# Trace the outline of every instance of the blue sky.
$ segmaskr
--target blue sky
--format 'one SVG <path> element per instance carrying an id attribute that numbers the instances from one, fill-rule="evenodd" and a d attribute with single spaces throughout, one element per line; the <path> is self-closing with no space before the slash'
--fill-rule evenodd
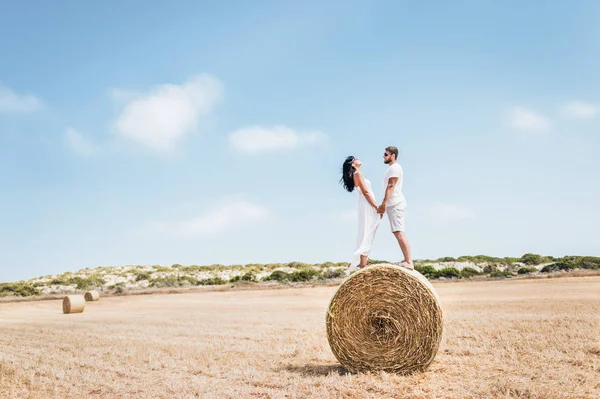
<path id="1" fill-rule="evenodd" d="M 0 281 L 10 281 L 88 267 L 134 264 L 234 264 L 303 261 L 308 262 L 349 261 L 355 245 L 357 193 L 346 193 L 338 183 L 341 164 L 348 154 L 362 158 L 364 175 L 372 181 L 378 201 L 382 197 L 383 150 L 388 144 L 399 147 L 407 201 L 406 226 L 415 259 L 481 254 L 515 257 L 530 252 L 559 256 L 574 254 L 600 255 L 595 232 L 599 224 L 600 120 L 600 3 L 593 1 L 555 2 L 481 1 L 433 2 L 240 2 L 91 2 L 65 1 L 52 5 L 24 1 L 0 4 Z M 384 218 L 370 257 L 398 261 L 403 258 Z"/>

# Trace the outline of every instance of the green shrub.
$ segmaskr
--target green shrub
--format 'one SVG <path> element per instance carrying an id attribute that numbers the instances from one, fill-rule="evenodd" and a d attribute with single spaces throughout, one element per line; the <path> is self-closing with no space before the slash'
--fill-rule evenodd
<path id="1" fill-rule="evenodd" d="M 246 272 L 241 278 L 242 281 L 245 281 L 256 282 L 257 280 L 255 273 L 251 272 Z"/>
<path id="2" fill-rule="evenodd" d="M 125 285 L 125 283 L 124 282 L 121 282 L 114 284 L 107 287 L 109 289 L 123 288 Z"/>
<path id="3" fill-rule="evenodd" d="M 527 253 L 522 256 L 520 260 L 523 263 L 527 265 L 538 265 L 542 263 L 543 261 L 541 256 L 537 254 Z"/>
<path id="4" fill-rule="evenodd" d="M 436 271 L 436 276 L 437 278 L 441 277 L 450 278 L 460 278 L 461 274 L 460 275 L 460 271 L 455 268 L 451 267 L 447 267 L 440 270 Z"/>
<path id="5" fill-rule="evenodd" d="M 256 276 L 253 272 L 248 272 L 243 275 L 238 275 L 233 277 L 228 281 L 231 282 L 246 281 L 255 282 L 257 281 Z"/>
<path id="6" fill-rule="evenodd" d="M 473 268 L 469 267 L 464 267 L 460 272 L 461 277 L 468 278 L 481 274 L 479 271 Z"/>
<path id="7" fill-rule="evenodd" d="M 29 296 L 38 295 L 42 293 L 39 290 L 31 284 L 22 282 L 16 283 L 4 283 L 0 284 L 0 296 L 12 295 L 24 297 Z"/>
<path id="8" fill-rule="evenodd" d="M 322 275 L 317 270 L 311 269 L 305 269 L 303 270 L 299 270 L 294 272 L 289 275 L 289 280 L 293 282 L 305 282 L 310 281 L 316 279 L 322 279 Z"/>
<path id="9" fill-rule="evenodd" d="M 576 268 L 591 269 L 600 269 L 600 257 L 584 256 L 566 256 L 556 260 L 556 264 L 560 266 L 560 270 L 568 270 Z"/>
<path id="10" fill-rule="evenodd" d="M 510 278 L 514 276 L 513 274 L 507 271 L 503 271 L 497 270 L 490 273 L 490 277 L 497 278 Z"/>
<path id="11" fill-rule="evenodd" d="M 198 281 L 198 285 L 220 285 L 227 284 L 228 281 L 225 280 L 219 277 L 211 277 L 213 278 L 205 279 Z"/>
<path id="12" fill-rule="evenodd" d="M 540 272 L 544 273 L 555 272 L 563 270 L 565 271 L 569 271 L 576 268 L 576 267 L 573 263 L 560 261 L 559 262 L 547 265 L 543 267 L 540 271 Z"/>
<path id="13" fill-rule="evenodd" d="M 149 280 L 149 286 L 152 287 L 158 288 L 169 287 L 175 287 L 179 285 L 179 281 L 177 277 L 175 276 L 167 276 L 163 277 L 160 277 Z"/>
<path id="14" fill-rule="evenodd" d="M 303 282 L 310 281 L 314 279 L 323 279 L 322 275 L 316 270 L 312 269 L 303 269 L 289 273 L 279 270 L 274 271 L 263 279 L 265 281 L 276 281 L 283 282 L 287 281 L 294 282 Z"/>
<path id="15" fill-rule="evenodd" d="M 457 261 L 464 262 L 472 262 L 477 264 L 480 263 L 492 263 L 504 265 L 509 265 L 520 261 L 520 258 L 506 257 L 502 258 L 494 257 L 483 255 L 476 255 L 474 256 L 461 256 L 457 258 Z"/>
<path id="16" fill-rule="evenodd" d="M 323 278 L 326 279 L 341 278 L 345 277 L 345 270 L 343 269 L 330 269 L 323 273 Z"/>
<path id="17" fill-rule="evenodd" d="M 483 270 L 484 275 L 485 274 L 489 274 L 493 273 L 498 272 L 498 268 L 496 264 L 492 264 L 490 265 L 486 265 Z"/>
<path id="18" fill-rule="evenodd" d="M 151 278 L 151 273 L 147 272 L 138 272 L 135 279 L 136 283 L 137 281 L 150 280 Z"/>
<path id="19" fill-rule="evenodd" d="M 537 272 L 537 269 L 532 267 L 521 267 L 517 272 L 519 275 L 528 274 Z"/>
<path id="20" fill-rule="evenodd" d="M 575 262 L 580 268 L 589 269 L 600 269 L 600 257 L 585 256 L 583 257 L 577 257 L 577 258 Z"/>
<path id="21" fill-rule="evenodd" d="M 65 285 L 75 285 L 77 289 L 82 290 L 88 290 L 88 289 L 100 287 L 107 282 L 102 277 L 96 275 L 84 278 L 78 276 L 69 278 L 65 283 Z"/>
<path id="22" fill-rule="evenodd" d="M 456 260 L 455 258 L 451 257 L 443 257 L 438 259 L 437 258 L 437 262 L 455 262 Z"/>
<path id="23" fill-rule="evenodd" d="M 290 273 L 285 272 L 280 270 L 275 270 L 269 275 L 264 277 L 263 280 L 266 281 L 277 281 L 281 282 L 284 281 L 288 281 L 290 277 Z"/>
<path id="24" fill-rule="evenodd" d="M 429 265 L 420 266 L 416 265 L 415 268 L 418 272 L 427 278 L 435 278 L 437 275 L 437 271 L 433 266 Z"/>

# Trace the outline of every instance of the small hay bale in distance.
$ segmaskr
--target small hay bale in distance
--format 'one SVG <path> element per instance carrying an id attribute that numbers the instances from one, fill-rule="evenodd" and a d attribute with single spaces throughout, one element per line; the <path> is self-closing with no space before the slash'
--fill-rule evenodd
<path id="1" fill-rule="evenodd" d="M 63 298 L 63 303 L 62 305 L 63 309 L 63 313 L 67 314 L 80 313 L 84 312 L 85 303 L 85 299 L 83 295 L 68 295 Z"/>
<path id="2" fill-rule="evenodd" d="M 382 264 L 361 269 L 350 276 L 340 285 L 330 301 L 326 316 L 327 337 L 333 353 L 343 367 L 354 372 L 382 371 L 404 374 L 425 370 L 434 359 L 440 346 L 443 330 L 443 315 L 436 291 L 429 281 L 417 271 L 389 264 Z"/>
<path id="3" fill-rule="evenodd" d="M 100 293 L 99 292 L 95 290 L 90 290 L 92 291 L 87 291 L 84 296 L 85 300 L 85 301 L 90 302 L 94 301 L 98 301 L 100 297 Z"/>

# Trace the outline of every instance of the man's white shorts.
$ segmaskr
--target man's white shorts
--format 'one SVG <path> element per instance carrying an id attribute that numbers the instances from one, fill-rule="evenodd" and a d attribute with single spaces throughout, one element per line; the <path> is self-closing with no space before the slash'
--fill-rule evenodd
<path id="1" fill-rule="evenodd" d="M 400 203 L 386 208 L 386 212 L 390 223 L 391 231 L 394 232 L 404 232 L 404 204 Z"/>

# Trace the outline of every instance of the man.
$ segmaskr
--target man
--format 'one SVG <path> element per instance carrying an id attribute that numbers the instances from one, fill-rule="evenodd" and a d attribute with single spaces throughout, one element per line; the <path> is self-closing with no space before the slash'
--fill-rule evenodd
<path id="1" fill-rule="evenodd" d="M 387 212 L 392 232 L 396 238 L 402 251 L 404 258 L 400 265 L 411 270 L 414 269 L 409 243 L 404 232 L 404 212 L 406 205 L 406 201 L 402 192 L 403 175 L 403 171 L 401 167 L 397 162 L 398 150 L 396 147 L 390 146 L 385 149 L 384 156 L 384 163 L 389 166 L 384 175 L 384 197 L 382 203 L 378 208 L 378 212 L 383 218 L 383 213 Z"/>

